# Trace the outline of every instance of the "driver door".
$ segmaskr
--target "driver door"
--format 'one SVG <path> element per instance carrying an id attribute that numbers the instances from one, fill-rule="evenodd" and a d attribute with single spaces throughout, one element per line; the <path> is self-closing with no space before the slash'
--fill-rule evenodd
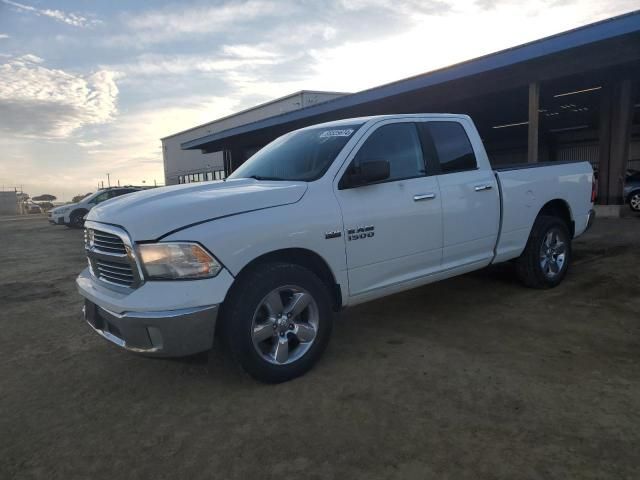
<path id="1" fill-rule="evenodd" d="M 426 165 L 417 127 L 414 122 L 398 121 L 388 121 L 377 126 L 361 142 L 347 162 L 348 166 L 340 180 L 336 183 L 335 193 L 342 211 L 345 237 L 350 296 L 356 296 L 391 287 L 432 273 L 440 268 L 443 244 L 442 231 L 442 211 L 438 181 Z M 391 175 L 385 180 L 349 188 L 345 179 L 363 163 L 374 161 L 388 161 Z"/>

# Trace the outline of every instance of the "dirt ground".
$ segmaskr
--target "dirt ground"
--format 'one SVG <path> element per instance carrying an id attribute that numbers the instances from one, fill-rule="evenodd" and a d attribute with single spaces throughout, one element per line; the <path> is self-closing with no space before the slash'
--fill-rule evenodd
<path id="1" fill-rule="evenodd" d="M 218 353 L 179 360 L 149 359 L 126 353 L 94 334 L 80 318 L 81 300 L 75 289 L 74 278 L 85 265 L 81 232 L 48 225 L 44 218 L 0 220 L 0 478 L 255 479 L 277 478 L 394 479 L 567 479 L 640 478 L 640 217 L 598 221 L 592 231 L 575 242 L 575 261 L 564 284 L 551 291 L 528 290 L 517 283 L 508 264 L 397 295 L 343 312 L 338 320 L 330 346 L 315 369 L 300 379 L 274 387 L 259 384 L 233 370 Z"/>

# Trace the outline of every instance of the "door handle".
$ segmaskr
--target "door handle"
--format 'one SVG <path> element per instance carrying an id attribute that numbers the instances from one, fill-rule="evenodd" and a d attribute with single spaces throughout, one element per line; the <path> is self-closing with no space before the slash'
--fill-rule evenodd
<path id="1" fill-rule="evenodd" d="M 436 194 L 434 193 L 429 193 L 427 194 L 418 194 L 413 196 L 414 201 L 418 201 L 429 200 L 436 198 Z"/>
<path id="2" fill-rule="evenodd" d="M 492 189 L 492 185 L 476 185 L 475 187 L 475 191 L 478 192 Z"/>

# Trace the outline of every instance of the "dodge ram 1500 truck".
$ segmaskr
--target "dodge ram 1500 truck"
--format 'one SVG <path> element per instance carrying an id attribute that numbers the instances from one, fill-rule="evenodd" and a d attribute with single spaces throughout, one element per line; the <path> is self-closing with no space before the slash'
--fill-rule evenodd
<path id="1" fill-rule="evenodd" d="M 593 172 L 588 162 L 532 164 L 492 169 L 479 135 L 468 115 L 414 114 L 347 119 L 304 128 L 279 137 L 250 158 L 225 181 L 174 186 L 135 193 L 91 209 L 85 227 L 85 245 L 89 266 L 77 278 L 78 291 L 85 299 L 84 316 L 96 333 L 128 350 L 154 356 L 183 356 L 211 349 L 215 333 L 238 364 L 254 378 L 267 382 L 285 381 L 307 372 L 324 351 L 332 331 L 333 311 L 509 260 L 515 260 L 515 271 L 525 285 L 536 288 L 554 287 L 562 281 L 571 262 L 571 240 L 584 232 L 593 220 Z"/>

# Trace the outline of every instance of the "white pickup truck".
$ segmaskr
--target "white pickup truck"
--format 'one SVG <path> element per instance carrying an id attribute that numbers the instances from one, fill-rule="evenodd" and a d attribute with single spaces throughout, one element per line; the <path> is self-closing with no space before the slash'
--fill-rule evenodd
<path id="1" fill-rule="evenodd" d="M 347 119 L 313 126 L 288 133 L 261 149 L 225 181 L 173 186 L 135 193 L 92 209 L 87 217 L 85 237 L 89 266 L 76 279 L 80 294 L 85 298 L 85 319 L 99 335 L 130 351 L 159 356 L 182 356 L 212 349 L 214 334 L 221 335 L 230 354 L 247 373 L 264 382 L 281 382 L 303 374 L 319 359 L 329 340 L 335 310 L 514 259 L 517 274 L 527 287 L 552 288 L 563 280 L 571 260 L 571 241 L 591 225 L 594 188 L 592 167 L 586 162 L 523 165 L 493 170 L 477 131 L 468 115 L 416 114 Z"/>

